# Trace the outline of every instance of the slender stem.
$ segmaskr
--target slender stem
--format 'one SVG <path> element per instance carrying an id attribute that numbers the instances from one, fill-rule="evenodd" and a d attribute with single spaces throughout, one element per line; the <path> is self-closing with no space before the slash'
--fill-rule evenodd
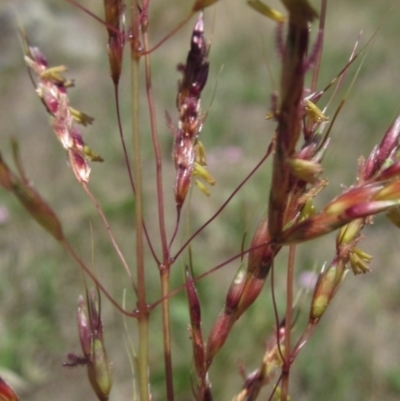
<path id="1" fill-rule="evenodd" d="M 150 49 L 146 48 L 146 51 L 141 54 L 149 54 L 156 50 L 158 48 L 164 43 L 181 29 L 190 19 L 194 14 L 193 12 L 190 12 L 184 20 L 179 23 L 177 27 L 176 27 L 166 35 L 163 39 Z"/>
<path id="2" fill-rule="evenodd" d="M 191 237 L 187 240 L 176 254 L 172 258 L 172 260 L 176 260 L 179 256 L 184 250 L 198 234 L 210 224 L 222 211 L 225 208 L 238 192 L 254 174 L 261 166 L 271 153 L 273 149 L 272 144 L 271 144 L 265 154 L 262 158 L 253 169 L 237 187 L 220 207 L 214 214 L 211 218 L 206 221 L 203 225 L 194 232 Z M 236 255 L 235 257 L 232 259 L 236 259 Z"/>
<path id="3" fill-rule="evenodd" d="M 223 267 L 236 260 L 240 258 L 252 251 L 257 249 L 264 248 L 271 245 L 269 241 L 256 246 L 243 250 L 239 253 L 233 256 L 203 273 L 197 276 L 192 278 L 193 282 L 197 282 L 213 273 Z M 167 294 L 165 295 L 170 298 L 174 296 L 186 288 L 185 283 Z M 149 310 L 152 310 L 160 304 L 163 300 L 163 297 L 148 306 Z"/>
<path id="4" fill-rule="evenodd" d="M 164 263 L 169 259 L 165 225 L 164 204 L 162 177 L 162 162 L 156 122 L 155 108 L 151 80 L 151 70 L 150 55 L 145 53 L 144 59 L 145 59 L 146 89 L 150 118 L 152 140 L 156 163 L 157 200 L 159 221 L 160 234 L 162 245 Z M 148 42 L 147 25 L 143 23 L 142 27 L 143 35 L 142 33 L 144 49 L 147 50 L 149 45 Z"/>
<path id="5" fill-rule="evenodd" d="M 301 336 L 297 342 L 291 354 L 291 361 L 293 362 L 297 356 L 300 351 L 304 346 L 311 338 L 314 333 L 317 326 L 318 325 L 309 323 Z"/>
<path id="6" fill-rule="evenodd" d="M 97 200 L 90 190 L 86 183 L 80 182 L 83 188 L 87 194 L 94 205 L 101 218 L 109 236 L 111 242 L 121 261 L 130 280 L 132 286 L 137 294 L 137 287 L 135 283 L 127 263 L 122 252 L 119 247 L 116 241 L 113 233 L 106 217 L 104 213 Z"/>
<path id="7" fill-rule="evenodd" d="M 315 92 L 317 87 L 321 61 L 322 56 L 323 44 L 323 35 L 321 39 L 320 49 L 318 49 L 318 53 L 314 63 L 314 64 L 311 87 L 311 92 Z M 325 24 L 327 7 L 327 0 L 322 0 L 321 3 L 321 9 L 319 21 L 319 34 L 323 33 L 325 28 Z"/>
<path id="8" fill-rule="evenodd" d="M 163 263 L 160 267 L 160 273 L 162 296 L 162 316 L 163 336 L 164 356 L 166 391 L 168 401 L 174 401 L 174 396 L 171 345 L 171 340 L 169 304 L 170 298 L 167 296 L 169 292 L 169 281 L 170 273 L 169 250 L 165 225 L 164 204 L 162 174 L 162 161 L 160 147 L 158 137 L 154 101 L 152 89 L 150 55 L 147 51 L 149 47 L 147 29 L 147 21 L 142 21 L 142 33 L 144 50 L 146 85 L 146 89 L 150 118 L 151 131 L 154 154 L 155 154 L 156 168 L 157 202 L 160 234 L 163 257 Z"/>
<path id="9" fill-rule="evenodd" d="M 177 215 L 176 219 L 175 226 L 172 236 L 169 243 L 168 250 L 169 254 L 171 253 L 171 249 L 174 241 L 178 232 L 179 226 L 180 224 L 181 208 L 177 208 Z"/>
<path id="10" fill-rule="evenodd" d="M 173 373 L 172 368 L 171 337 L 170 323 L 169 302 L 169 296 L 168 298 L 169 288 L 170 266 L 160 268 L 161 278 L 161 286 L 163 299 L 162 302 L 162 313 L 163 335 L 164 354 L 165 374 L 167 401 L 174 401 Z"/>
<path id="11" fill-rule="evenodd" d="M 291 331 L 292 321 L 293 299 L 293 291 L 294 269 L 295 256 L 296 246 L 292 245 L 289 248 L 288 268 L 287 273 L 286 303 L 285 325 L 284 350 L 284 359 L 282 371 L 282 386 L 281 401 L 287 401 L 289 392 L 289 376 L 291 361 Z"/>
<path id="12" fill-rule="evenodd" d="M 93 13 L 83 6 L 76 1 L 74 0 L 65 0 L 76 7 L 89 16 L 103 25 L 107 26 L 107 28 L 109 28 L 115 31 L 116 35 L 117 34 L 121 33 L 116 29 L 107 25 L 103 19 L 98 17 L 97 15 Z"/>
<path id="13" fill-rule="evenodd" d="M 130 163 L 126 144 L 125 142 L 123 129 L 121 121 L 120 107 L 119 102 L 119 95 L 118 86 L 114 84 L 114 93 L 116 108 L 118 126 L 121 144 L 122 146 L 125 162 L 127 169 L 130 183 L 133 194 L 137 193 L 136 191 L 133 179 L 131 166 Z M 145 223 L 143 222 L 144 231 L 146 236 L 147 241 L 151 252 L 157 264 L 159 264 L 159 261 L 155 252 L 148 232 Z"/>
<path id="14" fill-rule="evenodd" d="M 77 263 L 80 267 L 93 281 L 114 307 L 119 311 L 126 316 L 136 317 L 136 314 L 128 312 L 116 302 L 108 292 L 104 286 L 99 282 L 97 278 L 85 264 L 76 253 L 72 247 L 65 238 L 60 242 L 63 247 L 71 256 Z"/>
<path id="15" fill-rule="evenodd" d="M 131 39 L 131 62 L 132 122 L 133 166 L 134 180 L 136 189 L 135 202 L 136 253 L 137 273 L 138 299 L 138 331 L 139 337 L 138 366 L 138 376 L 140 399 L 142 401 L 150 401 L 149 384 L 149 378 L 148 374 L 149 370 L 148 359 L 149 344 L 148 339 L 148 311 L 146 299 L 146 288 L 144 258 L 143 223 L 143 202 L 141 153 L 140 144 L 139 119 L 139 61 L 140 57 L 139 50 L 139 13 L 136 1 L 132 0 L 131 5 L 132 36 Z"/>

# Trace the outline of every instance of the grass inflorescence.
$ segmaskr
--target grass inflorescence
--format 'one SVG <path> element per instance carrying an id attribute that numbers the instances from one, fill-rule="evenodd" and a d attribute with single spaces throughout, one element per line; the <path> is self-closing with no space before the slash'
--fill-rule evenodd
<path id="1" fill-rule="evenodd" d="M 50 135 L 33 139 L 18 135 L 9 153 L 2 142 L 0 183 L 64 250 L 59 254 L 36 238 L 35 227 L 13 216 L 9 238 L 18 238 L 18 253 L 8 242 L 3 277 L 16 283 L 18 291 L 43 304 L 40 285 L 29 291 L 29 281 L 41 278 L 40 270 L 53 263 L 56 290 L 51 289 L 48 302 L 57 304 L 57 313 L 50 312 L 55 337 L 60 329 L 66 339 L 47 363 L 75 369 L 53 370 L 40 360 L 40 352 L 26 353 L 23 348 L 40 333 L 33 322 L 26 336 L 0 346 L 6 367 L 29 383 L 14 383 L 22 398 L 33 396 L 42 383 L 62 383 L 69 400 L 82 385 L 101 401 L 126 396 L 141 400 L 194 398 L 202 401 L 228 397 L 236 400 L 321 398 L 321 394 L 350 399 L 398 395 L 393 379 L 395 365 L 374 338 L 393 340 L 397 336 L 389 328 L 394 300 L 384 297 L 395 281 L 389 266 L 396 258 L 396 248 L 379 257 L 378 247 L 390 249 L 390 239 L 381 232 L 400 225 L 400 163 L 398 159 L 400 127 L 395 104 L 390 111 L 372 107 L 377 116 L 371 137 L 355 136 L 370 127 L 353 118 L 351 110 L 362 115 L 369 102 L 351 101 L 359 86 L 364 91 L 377 77 L 368 78 L 368 62 L 391 19 L 383 12 L 368 35 L 341 43 L 341 61 L 332 62 L 341 35 L 332 35 L 330 17 L 347 28 L 352 5 L 333 7 L 323 0 L 318 5 L 304 0 L 283 0 L 277 10 L 258 0 L 238 6 L 210 0 L 196 0 L 190 7 L 150 6 L 149 1 L 126 3 L 118 0 L 105 0 L 104 11 L 70 0 L 68 12 L 77 13 L 84 27 L 93 24 L 106 45 L 91 71 L 75 81 L 60 39 L 54 56 L 20 23 L 20 37 L 30 84 L 43 105 L 41 119 L 47 113 L 50 127 L 61 146 L 60 152 Z M 380 323 L 361 340 L 375 351 L 364 358 L 359 347 L 347 352 L 343 343 L 360 342 L 366 312 Z M 30 305 L 4 302 L 7 333 L 12 330 L 11 308 L 19 307 L 28 315 Z M 0 395 L 7 400 L 19 399 L 6 379 L 0 383 Z M 77 298 L 80 348 L 74 338 L 75 322 L 72 311 Z M 34 238 L 25 246 L 17 231 L 25 225 Z M 25 270 L 22 255 L 35 255 L 36 267 Z M 343 379 L 359 365 L 367 372 L 351 381 Z M 382 299 L 364 289 L 368 282 L 375 282 Z M 332 358 L 330 372 L 318 357 L 320 351 Z M 32 363 L 9 363 L 12 352 L 17 359 L 32 358 Z M 386 269 L 374 269 L 380 257 Z M 88 380 L 74 372 L 86 369 Z M 22 210 L 10 205 L 11 215 Z M 77 109 L 88 109 L 95 119 Z M 38 156 L 38 167 L 29 167 Z"/>

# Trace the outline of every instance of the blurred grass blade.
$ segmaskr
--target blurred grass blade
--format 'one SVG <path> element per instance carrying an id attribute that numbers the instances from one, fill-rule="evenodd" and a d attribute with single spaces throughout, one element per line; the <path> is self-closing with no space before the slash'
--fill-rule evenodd
<path id="1" fill-rule="evenodd" d="M 274 9 L 273 9 L 265 4 L 258 0 L 248 0 L 247 4 L 252 8 L 261 14 L 271 19 L 276 22 L 281 23 L 285 22 L 286 20 L 286 16 Z"/>

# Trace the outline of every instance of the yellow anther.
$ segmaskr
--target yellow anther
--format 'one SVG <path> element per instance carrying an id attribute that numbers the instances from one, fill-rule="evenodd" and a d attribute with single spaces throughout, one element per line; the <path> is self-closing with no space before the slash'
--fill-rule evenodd
<path id="1" fill-rule="evenodd" d="M 64 66 L 63 65 L 59 66 L 51 67 L 41 72 L 40 77 L 42 78 L 49 79 L 62 83 L 66 86 L 65 83 L 71 81 L 67 81 L 61 74 L 65 72 L 68 69 Z"/>
<path id="2" fill-rule="evenodd" d="M 210 193 L 206 186 L 201 181 L 197 180 L 194 180 L 195 184 L 200 190 L 201 191 L 207 196 L 210 196 Z"/>
<path id="3" fill-rule="evenodd" d="M 204 147 L 201 141 L 197 140 L 195 147 L 195 162 L 202 166 L 206 166 L 207 165 L 205 148 Z"/>
<path id="4" fill-rule="evenodd" d="M 358 255 L 357 256 L 363 260 L 368 263 L 369 262 L 373 259 L 372 255 L 368 254 L 360 249 L 356 247 L 353 250 L 354 253 Z"/>
<path id="5" fill-rule="evenodd" d="M 305 99 L 305 111 L 307 116 L 315 123 L 320 123 L 328 121 L 328 117 L 326 117 L 323 113 L 314 103 L 309 100 Z"/>
<path id="6" fill-rule="evenodd" d="M 94 118 L 84 113 L 77 110 L 72 107 L 69 107 L 69 109 L 73 118 L 77 123 L 82 125 L 85 126 L 92 124 L 94 120 Z"/>
<path id="7" fill-rule="evenodd" d="M 349 256 L 350 260 L 350 264 L 354 274 L 356 275 L 363 274 L 369 272 L 370 272 L 370 270 L 366 262 L 359 257 L 356 253 L 352 252 Z"/>
<path id="8" fill-rule="evenodd" d="M 199 164 L 195 162 L 194 164 L 193 175 L 201 177 L 204 180 L 209 184 L 211 185 L 215 185 L 215 181 L 208 171 L 204 167 Z"/>

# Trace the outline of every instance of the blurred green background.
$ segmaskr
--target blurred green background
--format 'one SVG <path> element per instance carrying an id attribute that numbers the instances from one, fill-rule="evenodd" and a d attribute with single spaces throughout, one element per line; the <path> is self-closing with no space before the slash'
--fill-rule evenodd
<path id="1" fill-rule="evenodd" d="M 68 237 L 87 264 L 94 264 L 99 277 L 116 299 L 122 303 L 122 290 L 129 284 L 93 206 L 73 178 L 64 153 L 51 131 L 46 113 L 35 94 L 24 65 L 15 19 L 15 9 L 32 42 L 44 52 L 51 65 L 68 65 L 68 77 L 76 79 L 76 88 L 69 92 L 73 106 L 95 117 L 95 125 L 82 130 L 88 144 L 105 158 L 105 163 L 92 165 L 91 187 L 101 203 L 129 263 L 134 266 L 134 226 L 133 203 L 117 133 L 113 92 L 108 70 L 105 28 L 63 0 L 14 0 L 0 3 L 0 149 L 11 165 L 10 136 L 18 139 L 27 174 L 37 189 L 57 211 Z M 2 190 L 0 194 L 0 375 L 9 379 L 24 401 L 93 399 L 84 368 L 65 369 L 61 366 L 67 352 L 79 352 L 75 315 L 77 297 L 84 292 L 83 280 L 78 268 L 53 239 L 32 222 L 11 195 Z M 291 396 L 296 401 L 371 400 L 400 400 L 400 309 L 399 232 L 382 217 L 378 217 L 373 226 L 367 229 L 361 247 L 374 256 L 371 273 L 357 277 L 349 274 L 311 341 L 300 354 L 291 371 Z M 212 215 L 263 155 L 273 133 L 274 123 L 265 121 L 265 113 L 270 109 L 270 95 L 279 82 L 279 65 L 272 22 L 263 19 L 241 1 L 222 1 L 206 12 L 206 35 L 212 42 L 210 53 L 211 70 L 202 102 L 203 110 L 210 110 L 200 137 L 207 150 L 209 170 L 217 182 L 209 199 L 195 189 L 191 201 L 190 231 Z M 324 174 L 331 184 L 317 200 L 319 207 L 354 181 L 359 156 L 368 155 L 399 111 L 400 53 L 398 43 L 400 32 L 398 6 L 389 9 L 394 1 L 337 1 L 329 4 L 319 88 L 324 87 L 344 66 L 361 31 L 361 44 L 365 43 L 383 22 L 374 42 L 370 45 L 360 73 L 334 129 L 332 144 L 325 157 Z M 193 245 L 193 264 L 196 275 L 205 272 L 240 251 L 243 234 L 248 230 L 250 236 L 267 203 L 270 165 L 266 163 L 217 219 L 199 235 Z M 210 374 L 215 399 L 228 400 L 239 391 L 242 381 L 239 372 L 241 364 L 249 373 L 257 367 L 274 323 L 269 282 L 258 301 L 240 320 L 216 360 Z M 164 110 L 176 120 L 175 96 L 179 75 L 175 65 L 185 61 L 194 19 L 152 56 L 153 82 L 160 139 L 164 160 L 164 186 L 169 234 L 173 230 L 175 211 L 172 188 L 174 172 L 171 156 L 172 136 L 165 124 Z M 115 375 L 111 400 L 132 399 L 132 377 L 123 338 L 123 318 L 104 300 L 103 309 L 106 344 Z M 184 294 L 180 293 L 171 302 L 176 400 L 193 399 L 190 388 L 190 344 L 187 331 L 188 313 Z M 203 279 L 198 285 L 202 306 L 204 334 L 208 333 L 224 302 L 224 295 L 239 265 L 239 260 Z M 146 211 L 151 238 L 159 251 L 154 173 L 145 94 L 142 86 L 141 122 L 143 138 L 144 176 Z M 150 10 L 150 39 L 155 44 L 187 15 L 191 3 L 185 0 L 161 1 L 152 0 Z M 334 255 L 334 235 L 298 248 L 297 273 L 318 269 Z M 151 359 L 154 400 L 165 399 L 164 393 L 160 314 L 157 309 L 151 319 Z M 129 75 L 127 63 L 121 87 L 121 105 L 124 128 L 130 133 Z M 284 311 L 285 251 L 276 261 L 276 289 L 280 314 Z M 149 299 L 154 302 L 159 296 L 159 283 L 156 265 L 148 254 Z M 172 274 L 172 289 L 182 284 L 182 268 L 188 260 L 187 253 L 175 264 Z M 87 0 L 79 2 L 102 17 L 102 3 Z M 341 96 L 350 85 L 361 58 L 347 75 Z M 303 304 L 303 317 L 293 338 L 298 335 L 308 312 L 309 296 Z M 183 243 L 188 233 L 184 223 L 176 244 Z M 134 308 L 133 295 L 128 293 L 128 306 Z M 132 321 L 129 334 L 135 339 L 135 326 Z M 268 3 L 281 8 L 277 1 Z"/>

